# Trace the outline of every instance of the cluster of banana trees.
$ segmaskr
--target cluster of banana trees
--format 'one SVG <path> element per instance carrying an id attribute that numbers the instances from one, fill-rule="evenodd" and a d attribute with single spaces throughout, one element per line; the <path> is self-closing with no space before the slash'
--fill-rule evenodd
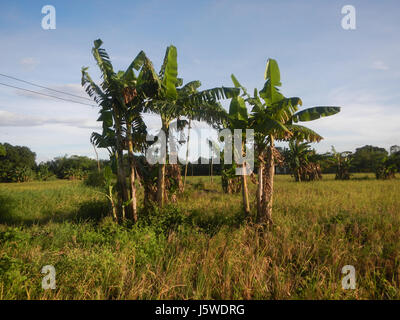
<path id="1" fill-rule="evenodd" d="M 332 145 L 332 152 L 333 156 L 332 156 L 331 160 L 336 167 L 336 171 L 335 178 L 337 180 L 349 180 L 351 175 L 350 172 L 350 168 L 352 160 L 351 156 L 351 152 L 347 151 L 343 152 L 337 152 L 335 148 Z"/>
<path id="2" fill-rule="evenodd" d="M 397 165 L 395 159 L 395 158 L 392 154 L 391 156 L 387 156 L 381 160 L 380 164 L 377 167 L 375 171 L 376 178 L 384 180 L 391 179 L 395 178 L 395 175 L 397 171 Z"/>
<path id="3" fill-rule="evenodd" d="M 241 90 L 242 95 L 232 98 L 229 113 L 229 124 L 231 128 L 242 129 L 254 129 L 254 143 L 258 167 L 257 210 L 256 222 L 263 224 L 272 224 L 272 212 L 275 166 L 284 160 L 275 146 L 275 141 L 289 141 L 293 140 L 300 141 L 317 142 L 323 139 L 319 134 L 308 128 L 297 124 L 299 122 L 311 121 L 338 113 L 341 107 L 333 106 L 318 106 L 298 111 L 303 102 L 297 97 L 286 98 L 278 89 L 281 85 L 279 68 L 275 59 L 268 59 L 264 75 L 265 83 L 260 92 L 255 88 L 252 97 L 233 75 L 231 76 L 234 86 Z M 246 214 L 250 212 L 246 175 L 242 175 L 243 206 Z M 243 173 L 246 173 L 246 164 L 243 162 Z M 251 106 L 251 113 L 248 112 L 247 106 Z"/>
<path id="4" fill-rule="evenodd" d="M 82 84 L 89 96 L 93 98 L 100 108 L 98 121 L 102 122 L 103 133 L 93 133 L 90 140 L 96 147 L 108 149 L 113 167 L 117 174 L 117 201 L 113 201 L 113 208 L 117 208 L 115 213 L 123 219 L 128 218 L 136 222 L 138 218 L 137 208 L 136 185 L 135 181 L 138 177 L 137 166 L 134 153 L 144 153 L 151 143 L 146 141 L 147 133 L 147 128 L 142 116 L 146 112 L 153 113 L 159 115 L 162 125 L 161 129 L 168 138 L 171 122 L 176 121 L 182 126 L 188 124 L 190 129 L 192 120 L 204 121 L 210 124 L 215 128 L 220 128 L 226 121 L 228 114 L 218 101 L 221 99 L 230 98 L 238 94 L 238 88 L 215 88 L 201 91 L 197 91 L 201 85 L 200 81 L 193 81 L 183 84 L 183 80 L 178 77 L 177 50 L 173 45 L 168 47 L 160 71 L 156 72 L 151 61 L 143 51 L 139 53 L 126 70 L 115 72 L 109 56 L 103 47 L 101 39 L 94 41 L 92 52 L 102 76 L 102 81 L 99 85 L 95 83 L 88 73 L 88 68 L 82 68 Z M 157 189 L 157 203 L 161 207 L 165 204 L 166 167 L 169 160 L 165 157 L 158 166 Z M 123 162 L 123 154 L 127 151 L 129 162 L 129 183 L 126 182 L 126 174 Z M 181 121 L 179 117 L 186 117 L 189 121 Z M 184 174 L 186 178 L 187 167 Z"/>
<path id="5" fill-rule="evenodd" d="M 27 182 L 33 180 L 34 176 L 34 173 L 31 168 L 30 168 L 26 166 L 21 166 L 23 167 L 16 167 L 11 170 L 8 176 L 9 177 L 9 181 L 18 182 Z"/>
<path id="6" fill-rule="evenodd" d="M 86 178 L 88 173 L 83 170 L 79 168 L 69 168 L 65 170 L 64 169 L 63 175 L 64 173 L 64 177 L 70 180 L 81 180 L 85 178 Z"/>
<path id="7" fill-rule="evenodd" d="M 289 149 L 284 150 L 283 155 L 284 153 L 285 162 L 294 177 L 296 182 L 307 181 L 312 181 L 322 179 L 322 171 L 320 166 L 319 161 L 320 156 L 316 154 L 315 150 L 310 148 L 310 144 L 306 142 L 301 143 L 297 140 L 290 140 L 289 143 Z"/>
<path id="8" fill-rule="evenodd" d="M 146 167 L 144 163 L 137 163 L 134 153 L 144 153 L 152 143 L 146 141 L 147 129 L 142 116 L 146 112 L 156 114 L 161 118 L 161 130 L 169 140 L 171 125 L 176 120 L 178 128 L 189 126 L 188 142 L 190 138 L 190 130 L 193 120 L 204 121 L 217 129 L 225 128 L 242 130 L 242 144 L 239 153 L 246 154 L 246 129 L 254 129 L 254 143 L 258 165 L 257 221 L 261 223 L 272 223 L 273 186 L 275 165 L 283 160 L 275 145 L 276 140 L 319 141 L 322 137 L 310 129 L 296 124 L 301 121 L 310 121 L 339 112 L 340 107 L 314 107 L 298 112 L 302 102 L 298 97 L 286 98 L 280 92 L 280 72 L 276 60 L 269 59 L 266 66 L 264 87 L 259 91 L 255 89 L 252 97 L 232 74 L 233 88 L 220 87 L 199 91 L 201 81 L 192 81 L 185 84 L 178 76 L 177 49 L 172 45 L 167 48 L 160 71 L 156 72 L 151 61 L 142 50 L 125 70 L 116 72 L 107 53 L 102 47 L 102 40 L 95 40 L 92 53 L 101 72 L 102 82 L 98 85 L 92 80 L 86 68 L 82 68 L 82 84 L 87 92 L 100 107 L 100 116 L 98 120 L 102 122 L 103 133 L 92 133 L 91 142 L 98 147 L 108 149 L 117 178 L 117 200 L 113 202 L 114 214 L 137 221 L 136 179 L 140 176 L 137 169 Z M 163 207 L 166 197 L 166 173 L 177 172 L 173 169 L 168 170 L 168 149 L 159 164 L 156 185 L 151 175 L 147 178 L 142 176 L 141 183 L 148 192 L 156 192 L 155 199 L 159 207 Z M 240 166 L 244 213 L 250 216 L 250 204 L 247 185 L 248 165 L 245 160 Z M 126 173 L 123 164 L 123 154 L 127 151 L 129 162 L 129 183 L 126 182 Z M 219 99 L 231 99 L 229 113 L 219 103 Z M 185 171 L 184 186 L 186 181 L 187 169 L 186 163 Z M 154 171 L 152 167 L 147 167 L 146 172 Z M 187 148 L 185 157 L 187 161 L 189 151 Z M 209 141 L 210 149 L 213 144 Z"/>

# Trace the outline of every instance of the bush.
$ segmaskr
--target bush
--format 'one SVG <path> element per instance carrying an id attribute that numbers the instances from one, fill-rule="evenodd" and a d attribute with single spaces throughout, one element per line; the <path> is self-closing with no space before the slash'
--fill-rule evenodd
<path id="1" fill-rule="evenodd" d="M 47 181 L 56 179 L 56 178 L 53 173 L 49 170 L 49 167 L 45 164 L 42 163 L 38 165 L 36 172 L 36 178 L 40 181 Z"/>
<path id="2" fill-rule="evenodd" d="M 187 223 L 187 217 L 181 209 L 174 205 L 170 204 L 161 209 L 155 206 L 140 215 L 139 227 L 145 227 L 149 226 L 153 229 L 159 234 L 168 234 L 170 231 L 177 230 L 179 226 Z"/>
<path id="3" fill-rule="evenodd" d="M 105 187 L 104 171 L 102 169 L 100 172 L 97 170 L 90 172 L 84 182 L 85 184 L 86 185 L 92 187 L 98 187 L 102 188 Z"/>
<path id="4" fill-rule="evenodd" d="M 25 166 L 21 167 L 16 167 L 12 169 L 11 170 L 9 174 L 9 181 L 16 182 L 27 182 L 33 180 L 34 176 L 34 173 L 31 168 L 27 167 L 28 166 Z"/>
<path id="5" fill-rule="evenodd" d="M 394 162 L 392 157 L 385 157 L 380 163 L 375 170 L 376 178 L 379 179 L 385 180 L 395 178 L 395 174 L 397 170 L 397 168 L 395 162 Z"/>
<path id="6" fill-rule="evenodd" d="M 7 286 L 8 290 L 16 292 L 20 295 L 24 293 L 24 282 L 28 279 L 24 271 L 24 264 L 22 260 L 8 256 L 7 254 L 2 254 L 0 257 L 0 281 L 3 285 Z"/>
<path id="7" fill-rule="evenodd" d="M 81 180 L 86 178 L 88 173 L 80 168 L 69 168 L 64 171 L 64 179 L 75 180 Z"/>
<path id="8" fill-rule="evenodd" d="M 376 178 L 379 179 L 385 180 L 395 178 L 396 168 L 392 165 L 388 166 L 382 165 L 376 169 Z"/>

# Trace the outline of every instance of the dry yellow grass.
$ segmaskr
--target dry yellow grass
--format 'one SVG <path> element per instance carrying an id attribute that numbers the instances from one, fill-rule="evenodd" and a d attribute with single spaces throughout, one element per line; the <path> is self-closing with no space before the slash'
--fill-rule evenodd
<path id="1" fill-rule="evenodd" d="M 188 217 L 183 224 L 166 233 L 160 232 L 160 226 L 122 226 L 114 224 L 110 218 L 102 218 L 107 212 L 107 203 L 98 193 L 78 182 L 60 181 L 44 183 L 0 184 L 0 299 L 400 299 L 400 180 L 380 181 L 362 176 L 350 181 L 336 181 L 327 174 L 322 181 L 306 183 L 294 183 L 289 176 L 276 176 L 274 215 L 275 225 L 265 232 L 259 232 L 255 226 L 243 220 L 240 195 L 224 195 L 216 181 L 212 185 L 207 177 L 191 178 L 188 189 L 177 205 L 168 207 L 161 213 L 168 216 L 171 212 Z M 41 285 L 41 267 L 49 264 L 56 266 L 57 290 L 42 290 Z M 357 290 L 343 290 L 341 286 L 341 268 L 345 265 L 355 265 Z M 206 191 L 195 188 L 199 180 L 203 180 Z"/>

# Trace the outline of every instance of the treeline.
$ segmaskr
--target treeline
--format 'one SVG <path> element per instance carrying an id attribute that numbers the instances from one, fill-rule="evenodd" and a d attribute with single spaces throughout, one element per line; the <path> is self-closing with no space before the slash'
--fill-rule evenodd
<path id="1" fill-rule="evenodd" d="M 385 177 L 384 170 L 392 173 L 400 172 L 400 146 L 395 145 L 391 147 L 389 152 L 384 148 L 368 145 L 358 148 L 353 152 L 337 152 L 333 147 L 331 152 L 319 154 L 306 143 L 298 143 L 298 145 L 291 145 L 287 148 L 277 147 L 284 159 L 282 164 L 276 168 L 278 174 L 292 174 L 295 178 L 300 167 L 312 163 L 318 165 L 322 174 L 329 173 L 337 174 L 339 178 L 348 179 L 352 173 L 376 173 L 380 179 Z M 55 179 L 86 179 L 91 172 L 98 171 L 110 164 L 110 160 L 101 160 L 97 161 L 88 157 L 75 155 L 57 157 L 47 162 L 36 163 L 36 154 L 25 146 L 13 146 L 7 143 L 0 144 L 0 182 L 23 182 L 35 180 L 45 181 Z M 189 163 L 187 176 L 206 176 L 211 175 L 220 176 L 223 170 L 222 155 L 221 156 L 221 164 L 211 164 L 211 159 L 199 158 L 195 164 Z M 127 155 L 124 155 L 123 163 L 128 173 L 129 162 Z M 181 173 L 183 176 L 185 167 L 181 165 Z M 257 173 L 257 164 L 254 173 Z"/>
<path id="2" fill-rule="evenodd" d="M 97 161 L 84 156 L 77 156 L 77 155 L 57 157 L 52 160 L 36 164 L 36 154 L 25 146 L 13 146 L 8 143 L 0 144 L 0 182 L 25 182 L 35 180 L 45 181 L 55 179 L 83 179 L 87 177 L 89 173 L 96 169 L 100 165 L 104 165 L 109 161 L 101 160 Z"/>
<path id="3" fill-rule="evenodd" d="M 349 173 L 376 173 L 385 168 L 394 173 L 400 171 L 400 146 L 395 145 L 391 147 L 389 152 L 384 148 L 370 145 L 366 145 L 362 147 L 356 148 L 354 152 L 344 151 L 346 152 L 337 152 L 333 147 L 330 152 L 322 153 L 318 153 L 314 150 L 306 143 L 298 143 L 298 149 L 295 147 L 289 148 L 276 147 L 282 156 L 283 160 L 281 164 L 276 166 L 276 174 L 290 174 L 295 175 L 299 167 L 309 164 L 314 164 L 318 165 L 322 174 L 336 174 L 338 170 L 345 171 Z M 193 164 L 189 162 L 187 175 L 194 176 L 220 175 L 224 169 L 222 162 L 223 156 L 221 152 L 220 164 L 215 163 L 215 157 L 211 168 L 211 159 L 204 158 L 200 158 Z M 254 173 L 257 173 L 258 161 L 256 158 L 255 163 Z M 302 146 L 306 148 L 301 150 Z"/>
<path id="4" fill-rule="evenodd" d="M 28 181 L 33 174 L 33 170 L 36 165 L 35 159 L 37 155 L 27 147 L 23 146 L 13 146 L 7 143 L 3 143 L 5 144 L 0 144 L 0 182 L 19 182 Z"/>
<path id="5" fill-rule="evenodd" d="M 397 166 L 397 171 L 400 171 L 400 146 L 395 145 L 390 147 L 389 153 L 385 148 L 383 148 L 370 145 L 366 145 L 362 147 L 356 148 L 355 152 L 342 152 L 341 154 L 346 156 L 349 160 L 349 171 L 352 173 L 375 172 L 384 164 L 390 162 L 391 159 L 396 168 Z M 335 155 L 335 150 L 332 152 L 323 154 L 322 163 L 322 169 L 324 173 L 336 173 L 336 168 L 335 164 L 328 160 Z"/>
<path id="6" fill-rule="evenodd" d="M 383 148 L 370 145 L 366 145 L 360 148 L 356 148 L 355 152 L 346 151 L 342 152 L 337 152 L 333 146 L 331 151 L 323 154 L 319 154 L 313 149 L 311 149 L 309 143 L 302 143 L 295 141 L 291 141 L 288 148 L 280 150 L 284 158 L 283 167 L 293 175 L 296 181 L 307 180 L 316 180 L 322 178 L 322 173 L 335 173 L 336 179 L 345 180 L 349 180 L 352 173 L 374 172 L 378 179 L 385 179 L 394 178 L 396 172 L 400 172 L 400 146 L 395 145 L 390 147 L 390 152 Z"/>

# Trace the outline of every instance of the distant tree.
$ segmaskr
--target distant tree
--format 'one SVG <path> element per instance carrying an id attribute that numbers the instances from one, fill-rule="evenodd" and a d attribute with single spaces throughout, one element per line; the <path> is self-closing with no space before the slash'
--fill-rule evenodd
<path id="1" fill-rule="evenodd" d="M 24 146 L 13 146 L 7 143 L 3 143 L 5 144 L 0 144 L 0 182 L 23 182 L 32 179 L 33 175 L 32 169 L 36 166 L 35 157 L 36 159 L 36 154 L 29 149 L 28 147 Z"/>
<path id="2" fill-rule="evenodd" d="M 382 161 L 388 156 L 388 152 L 383 148 L 378 147 L 370 145 L 367 145 L 360 148 L 357 148 L 355 152 L 352 156 L 352 167 L 354 171 L 361 172 L 375 172 L 377 168 L 381 165 Z"/>
<path id="3" fill-rule="evenodd" d="M 337 152 L 333 145 L 332 148 L 332 155 L 330 158 L 331 162 L 333 163 L 336 168 L 336 172 L 335 179 L 338 180 L 349 180 L 350 178 L 350 167 L 352 159 L 351 156 L 351 152 L 347 151 L 343 152 Z"/>
<path id="4" fill-rule="evenodd" d="M 42 162 L 37 166 L 36 171 L 37 180 L 44 181 L 50 180 L 48 179 L 53 176 L 54 178 L 54 174 L 51 172 L 49 167 L 47 163 Z"/>
<path id="5" fill-rule="evenodd" d="M 21 166 L 23 167 L 16 167 L 11 170 L 11 177 L 13 182 L 26 182 L 30 181 L 34 179 L 34 171 L 30 168 L 26 166 Z"/>
<path id="6" fill-rule="evenodd" d="M 376 178 L 379 179 L 390 179 L 395 178 L 395 174 L 396 172 L 400 172 L 400 146 L 395 145 L 390 147 L 390 155 L 383 158 L 377 166 L 375 170 Z"/>
<path id="7" fill-rule="evenodd" d="M 397 153 L 400 153 L 400 146 L 396 145 L 394 145 L 390 147 L 390 155 Z"/>
<path id="8" fill-rule="evenodd" d="M 385 156 L 377 166 L 375 171 L 376 177 L 377 179 L 381 179 L 385 180 L 395 178 L 395 174 L 397 171 L 397 166 L 395 161 L 395 157 L 391 156 Z"/>
<path id="9" fill-rule="evenodd" d="M 50 172 L 54 174 L 57 178 L 62 179 L 83 179 L 87 175 L 89 171 L 96 170 L 97 166 L 97 161 L 93 159 L 83 156 L 73 155 L 69 157 L 67 156 L 57 157 L 50 161 L 49 161 L 42 165 L 47 167 Z"/>
<path id="10" fill-rule="evenodd" d="M 237 175 L 236 174 L 236 165 L 234 162 L 233 164 L 227 165 L 223 164 L 223 168 L 221 174 L 221 185 L 224 192 L 230 194 L 235 193 L 239 193 L 241 189 L 242 184 L 241 183 L 241 177 Z"/>
<path id="11" fill-rule="evenodd" d="M 0 156 L 5 156 L 6 155 L 6 151 L 3 145 L 1 143 L 0 146 Z"/>
<path id="12" fill-rule="evenodd" d="M 397 172 L 400 172 L 400 149 L 399 151 L 392 153 L 391 151 L 390 157 L 397 168 Z"/>
<path id="13" fill-rule="evenodd" d="M 284 155 L 285 161 L 292 173 L 294 177 L 296 182 L 305 181 L 309 181 L 321 179 L 322 177 L 320 166 L 318 162 L 320 156 L 314 151 L 316 150 L 311 149 L 309 143 L 301 143 L 297 141 L 290 140 L 289 143 L 289 149 L 284 151 Z"/>

